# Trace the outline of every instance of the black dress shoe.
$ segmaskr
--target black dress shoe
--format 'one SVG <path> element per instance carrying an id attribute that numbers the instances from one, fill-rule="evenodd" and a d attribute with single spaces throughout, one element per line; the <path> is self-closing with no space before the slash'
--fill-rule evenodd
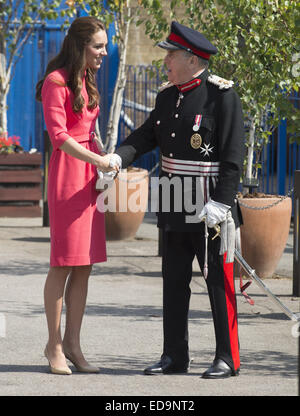
<path id="1" fill-rule="evenodd" d="M 220 359 L 215 359 L 211 367 L 203 373 L 202 378 L 210 379 L 227 378 L 229 377 L 238 375 L 239 371 L 239 370 L 234 371 L 227 363 Z"/>
<path id="2" fill-rule="evenodd" d="M 148 367 L 144 370 L 144 374 L 147 375 L 166 374 L 187 373 L 188 371 L 189 365 L 188 363 L 184 364 L 180 364 L 174 363 L 172 359 L 168 356 L 164 354 L 161 358 L 161 360 L 153 365 Z"/>

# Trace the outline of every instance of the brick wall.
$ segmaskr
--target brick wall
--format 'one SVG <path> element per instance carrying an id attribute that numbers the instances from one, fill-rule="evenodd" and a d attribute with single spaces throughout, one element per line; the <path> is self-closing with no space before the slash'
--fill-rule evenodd
<path id="1" fill-rule="evenodd" d="M 127 64 L 132 65 L 150 65 L 153 60 L 162 59 L 165 55 L 165 51 L 161 48 L 154 46 L 154 41 L 149 38 L 149 36 L 145 35 L 145 28 L 144 24 L 137 27 L 133 19 L 130 30 L 129 36 L 127 58 Z M 131 3 L 132 7 L 141 7 L 137 5 L 137 0 L 132 0 Z M 168 11 L 169 1 L 165 0 L 166 5 L 164 10 Z M 164 38 L 160 40 L 166 40 Z"/>
<path id="2" fill-rule="evenodd" d="M 149 38 L 145 33 L 145 28 L 143 24 L 137 27 L 133 21 L 130 29 L 128 43 L 127 58 L 126 63 L 129 65 L 147 65 L 151 64 L 153 60 L 162 59 L 165 55 L 165 51 L 161 48 L 154 46 L 154 41 Z"/>
<path id="3" fill-rule="evenodd" d="M 159 59 L 165 57 L 165 51 L 157 46 L 154 46 L 154 42 L 145 34 L 145 30 L 144 25 L 136 26 L 133 21 L 129 32 L 128 41 L 127 59 L 126 62 L 129 65 L 150 65 L 154 59 Z"/>

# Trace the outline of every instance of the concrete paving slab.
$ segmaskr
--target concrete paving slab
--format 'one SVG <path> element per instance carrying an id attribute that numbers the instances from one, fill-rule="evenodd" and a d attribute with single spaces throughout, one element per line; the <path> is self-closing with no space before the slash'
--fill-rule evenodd
<path id="1" fill-rule="evenodd" d="M 41 219 L 0 218 L 0 325 L 0 396 L 140 396 L 146 397 L 161 396 L 298 396 L 298 340 L 295 336 L 295 323 L 288 319 L 253 282 L 246 292 L 256 301 L 253 307 L 238 292 L 238 281 L 236 285 L 239 316 L 240 351 L 242 364 L 240 376 L 224 380 L 204 380 L 199 377 L 213 360 L 215 344 L 212 319 L 205 282 L 196 266 L 191 286 L 192 292 L 189 327 L 192 362 L 190 372 L 185 375 L 144 376 L 142 372 L 147 365 L 159 359 L 162 346 L 162 294 L 161 259 L 158 255 L 158 230 L 153 218 L 147 216 L 140 228 L 135 239 L 107 243 L 108 259 L 106 263 L 95 265 L 90 279 L 88 301 L 82 329 L 82 346 L 88 360 L 100 367 L 101 373 L 88 375 L 77 373 L 72 365 L 73 373 L 70 377 L 50 374 L 43 350 L 48 337 L 43 304 L 43 288 L 49 264 L 49 228 L 42 226 Z M 292 297 L 292 231 L 284 255 L 276 271 L 280 278 L 264 280 L 268 287 L 294 312 L 299 312 L 299 298 Z"/>

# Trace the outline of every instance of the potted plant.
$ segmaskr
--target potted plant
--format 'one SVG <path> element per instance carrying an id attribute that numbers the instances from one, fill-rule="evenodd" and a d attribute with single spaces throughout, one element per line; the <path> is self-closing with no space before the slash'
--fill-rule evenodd
<path id="1" fill-rule="evenodd" d="M 20 144 L 20 137 L 14 136 L 8 137 L 8 133 L 4 133 L 1 135 L 0 133 L 0 155 L 6 155 L 10 154 L 14 155 L 18 152 L 23 150 Z"/>
<path id="2" fill-rule="evenodd" d="M 144 23 L 149 36 L 157 42 L 168 34 L 171 20 L 177 20 L 205 34 L 218 49 L 218 53 L 211 62 L 211 72 L 235 82 L 235 87 L 242 101 L 245 118 L 247 151 L 242 181 L 245 189 L 240 196 L 240 204 L 243 212 L 244 224 L 241 228 L 243 255 L 261 277 L 270 277 L 273 273 L 287 241 L 291 216 L 291 199 L 274 196 L 275 200 L 260 198 L 265 195 L 256 195 L 257 199 L 244 199 L 245 193 L 256 185 L 262 162 L 260 158 L 261 151 L 283 119 L 288 120 L 288 130 L 292 135 L 298 131 L 300 126 L 299 109 L 295 108 L 289 99 L 290 93 L 299 89 L 299 63 L 296 67 L 299 56 L 296 46 L 299 39 L 298 23 L 300 18 L 300 4 L 295 0 L 280 2 L 274 0 L 259 2 L 252 0 L 238 1 L 216 0 L 204 0 L 200 2 L 185 0 L 174 0 L 167 6 L 163 1 L 140 0 L 139 2 L 146 10 L 146 17 L 140 18 L 138 24 Z M 276 260 L 270 265 L 270 259 L 266 259 L 265 254 Z M 291 140 L 300 140 L 294 135 Z M 256 204 L 258 209 L 249 207 Z M 286 220 L 281 221 L 284 215 Z M 263 267 L 268 264 L 268 269 Z"/>
<path id="3" fill-rule="evenodd" d="M 289 131 L 294 134 L 299 128 L 299 110 L 294 107 L 289 98 L 291 92 L 298 89 L 298 80 L 292 70 L 295 51 L 294 45 L 297 34 L 297 20 L 300 14 L 299 4 L 293 0 L 287 4 L 275 1 L 261 2 L 246 1 L 242 3 L 219 1 L 218 8 L 210 2 L 209 20 L 216 39 L 218 33 L 219 50 L 224 50 L 224 60 L 229 63 L 222 74 L 226 77 L 237 78 L 237 88 L 243 104 L 246 126 L 246 141 L 247 151 L 243 179 L 244 191 L 240 196 L 240 203 L 244 223 L 241 229 L 242 252 L 246 260 L 262 278 L 271 277 L 275 271 L 287 241 L 290 227 L 292 204 L 291 198 L 259 194 L 251 195 L 251 187 L 257 183 L 262 162 L 261 158 L 262 150 L 283 119 L 287 119 Z M 221 72 L 221 61 L 216 63 L 216 71 Z"/>

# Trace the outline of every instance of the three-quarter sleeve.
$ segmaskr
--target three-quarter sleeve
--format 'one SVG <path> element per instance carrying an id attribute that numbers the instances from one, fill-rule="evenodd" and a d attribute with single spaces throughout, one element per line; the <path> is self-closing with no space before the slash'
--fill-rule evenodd
<path id="1" fill-rule="evenodd" d="M 67 126 L 67 119 L 65 107 L 67 95 L 67 88 L 63 85 L 61 81 L 48 76 L 44 82 L 42 90 L 42 100 L 44 116 L 47 130 L 54 150 L 58 149 L 65 141 L 71 137 L 68 133 Z"/>

